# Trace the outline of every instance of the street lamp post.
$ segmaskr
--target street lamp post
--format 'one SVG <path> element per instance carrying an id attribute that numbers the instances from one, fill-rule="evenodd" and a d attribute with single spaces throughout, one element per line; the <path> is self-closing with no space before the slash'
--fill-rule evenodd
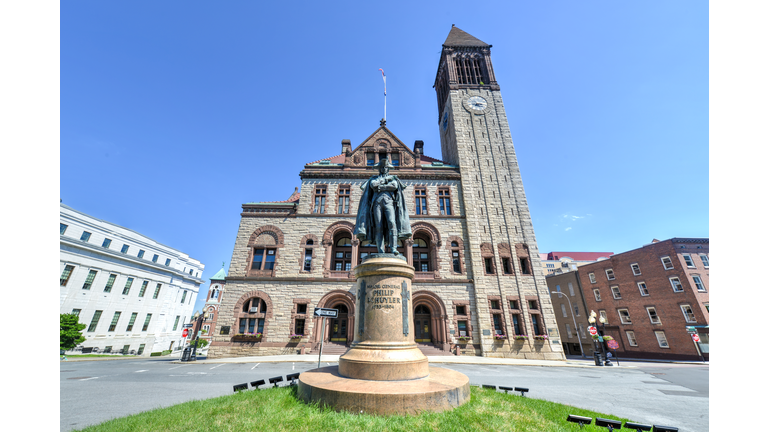
<path id="1" fill-rule="evenodd" d="M 592 310 L 588 319 L 589 323 L 594 326 L 595 326 L 598 331 L 598 339 L 593 339 L 596 348 L 595 355 L 600 356 L 597 351 L 597 346 L 599 346 L 600 352 L 605 360 L 604 364 L 607 366 L 612 366 L 611 362 L 607 357 L 603 344 L 599 342 L 599 338 L 604 332 L 605 318 L 601 316 L 597 319 L 596 313 Z M 602 360 L 596 357 L 596 364 L 602 367 Z M 599 324 L 596 323 L 599 321 Z"/>
<path id="2" fill-rule="evenodd" d="M 196 319 L 195 331 L 194 335 L 195 337 L 194 346 L 192 351 L 191 358 L 196 359 L 196 351 L 198 346 L 199 334 L 202 327 L 202 320 L 207 319 L 209 315 L 207 311 L 203 314 L 200 314 Z"/>
<path id="3" fill-rule="evenodd" d="M 584 350 L 583 347 L 580 336 L 579 337 L 578 329 L 575 318 L 575 314 L 573 310 L 572 305 L 567 295 L 565 297 L 569 304 L 569 307 L 571 311 L 574 324 L 574 330 L 576 333 L 577 339 L 579 343 L 580 347 L 581 353 L 582 358 L 585 358 Z M 558 298 L 562 298 L 562 292 L 558 291 L 553 291 L 552 294 L 558 294 Z"/>

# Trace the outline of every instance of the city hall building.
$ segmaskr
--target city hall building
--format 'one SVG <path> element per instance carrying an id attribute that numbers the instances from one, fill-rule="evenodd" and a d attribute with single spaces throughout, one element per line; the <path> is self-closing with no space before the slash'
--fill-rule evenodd
<path id="1" fill-rule="evenodd" d="M 241 220 L 221 297 L 209 358 L 316 351 L 321 344 L 347 346 L 354 340 L 356 291 L 353 268 L 376 249 L 375 245 L 358 240 L 353 233 L 362 184 L 377 172 L 375 165 L 386 156 L 395 167 L 390 171 L 406 185 L 405 199 L 409 209 L 412 237 L 398 244 L 398 249 L 415 269 L 412 309 L 416 341 L 426 348 L 446 354 L 545 359 L 564 359 L 505 110 L 490 58 L 491 46 L 453 26 L 443 46 L 435 80 L 442 158 L 426 156 L 422 140 L 407 146 L 382 120 L 379 127 L 360 143 L 341 140 L 341 153 L 306 165 L 300 173 L 301 185 L 286 201 L 243 203 Z M 312 317 L 316 307 L 338 309 L 339 315 L 322 330 L 321 319 Z"/>

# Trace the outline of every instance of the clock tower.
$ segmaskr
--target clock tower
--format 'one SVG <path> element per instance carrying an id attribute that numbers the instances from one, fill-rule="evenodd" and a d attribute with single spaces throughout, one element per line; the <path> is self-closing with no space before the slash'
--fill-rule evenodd
<path id="1" fill-rule="evenodd" d="M 474 281 L 476 313 L 484 352 L 510 350 L 506 342 L 499 346 L 499 340 L 507 339 L 512 346 L 514 336 L 527 335 L 529 339 L 525 344 L 552 359 L 563 359 L 562 348 L 546 283 L 504 106 L 491 61 L 490 45 L 453 26 L 443 45 L 434 87 L 437 95 L 441 144 L 443 162 L 460 167 L 462 204 L 466 222 L 468 246 L 467 269 Z"/>

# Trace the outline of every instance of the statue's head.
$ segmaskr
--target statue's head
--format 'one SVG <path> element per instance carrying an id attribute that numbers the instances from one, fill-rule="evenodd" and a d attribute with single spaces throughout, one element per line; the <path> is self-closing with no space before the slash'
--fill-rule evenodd
<path id="1" fill-rule="evenodd" d="M 389 170 L 390 169 L 394 167 L 390 162 L 388 158 L 383 158 L 385 159 L 381 159 L 377 165 L 380 174 L 387 174 Z"/>

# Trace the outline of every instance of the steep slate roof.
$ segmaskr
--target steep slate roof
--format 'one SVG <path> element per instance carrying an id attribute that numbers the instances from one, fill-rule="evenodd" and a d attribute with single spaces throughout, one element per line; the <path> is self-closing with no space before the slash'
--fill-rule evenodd
<path id="1" fill-rule="evenodd" d="M 460 47 L 465 46 L 476 47 L 489 47 L 491 46 L 458 28 L 459 27 L 452 26 L 451 30 L 448 36 L 443 45 L 443 46 Z"/>

